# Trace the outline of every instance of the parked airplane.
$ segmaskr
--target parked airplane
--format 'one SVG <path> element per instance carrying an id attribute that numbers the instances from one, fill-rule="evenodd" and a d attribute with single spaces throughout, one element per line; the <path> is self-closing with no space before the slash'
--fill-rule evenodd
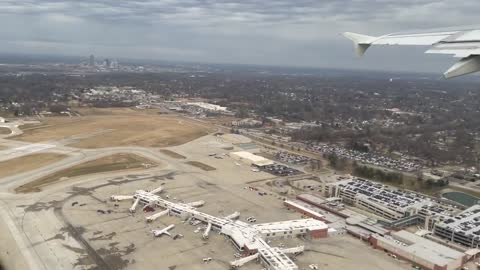
<path id="1" fill-rule="evenodd" d="M 459 29 L 425 32 L 410 32 L 389 34 L 377 37 L 348 32 L 344 33 L 345 37 L 353 41 L 355 46 L 356 51 L 359 56 L 363 56 L 369 47 L 373 45 L 427 45 L 434 46 L 425 52 L 431 54 L 448 54 L 462 59 L 443 74 L 446 79 L 468 74 L 480 71 L 480 27 L 466 27 Z"/>
<path id="2" fill-rule="evenodd" d="M 169 230 L 173 229 L 175 226 L 176 225 L 172 224 L 163 229 L 159 230 L 152 230 L 152 232 L 155 237 L 159 237 L 163 235 L 167 235 L 171 237 L 171 233 L 170 235 Z"/>

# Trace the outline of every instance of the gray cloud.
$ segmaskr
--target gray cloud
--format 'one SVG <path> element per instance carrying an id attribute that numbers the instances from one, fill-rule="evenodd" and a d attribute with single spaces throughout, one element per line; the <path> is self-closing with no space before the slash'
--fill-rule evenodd
<path id="1" fill-rule="evenodd" d="M 384 50 L 372 51 L 363 64 L 354 59 L 349 42 L 340 37 L 339 33 L 347 30 L 375 34 L 380 34 L 416 28 L 427 28 L 476 23 L 480 2 L 473 0 L 467 0 L 456 2 L 448 0 L 349 0 L 277 0 L 273 1 L 243 0 L 149 0 L 120 1 L 116 0 L 22 0 L 0 0 L 0 21 L 4 27 L 0 28 L 1 50 L 12 52 L 86 54 L 93 53 L 108 56 L 121 56 L 175 60 L 309 66 L 396 68 L 393 62 L 419 63 L 418 58 L 423 57 L 419 70 L 436 70 L 450 64 L 448 57 L 442 62 L 423 56 L 419 50 Z M 385 56 L 394 56 L 389 62 L 385 61 Z M 394 55 L 402 52 L 402 58 Z"/>

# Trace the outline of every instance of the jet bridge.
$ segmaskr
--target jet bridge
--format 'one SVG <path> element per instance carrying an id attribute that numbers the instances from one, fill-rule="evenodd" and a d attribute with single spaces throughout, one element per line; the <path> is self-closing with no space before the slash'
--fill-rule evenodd
<path id="1" fill-rule="evenodd" d="M 137 198 L 134 202 L 130 209 L 128 210 L 132 213 L 134 213 L 136 210 L 136 208 L 139 202 L 140 202 L 140 198 Z"/>
<path id="2" fill-rule="evenodd" d="M 156 213 L 146 218 L 147 223 L 148 222 L 152 222 L 159 218 L 160 217 L 164 216 L 168 214 L 169 214 L 170 209 L 169 211 L 167 208 L 167 210 Z"/>

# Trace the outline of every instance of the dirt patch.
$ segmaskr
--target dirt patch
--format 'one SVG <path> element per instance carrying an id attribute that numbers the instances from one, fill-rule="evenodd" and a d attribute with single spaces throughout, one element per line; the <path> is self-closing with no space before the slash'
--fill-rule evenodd
<path id="1" fill-rule="evenodd" d="M 146 158 L 132 154 L 117 154 L 80 164 L 64 170 L 46 176 L 16 188 L 15 191 L 18 193 L 23 193 L 36 192 L 40 191 L 42 187 L 61 181 L 67 180 L 70 178 L 80 176 L 106 172 L 141 169 L 154 167 L 159 165 Z"/>
<path id="2" fill-rule="evenodd" d="M 40 168 L 59 161 L 65 158 L 66 155 L 50 153 L 39 153 L 16 158 L 5 161 L 0 162 L 0 178 L 17 174 L 29 171 Z"/>
<path id="3" fill-rule="evenodd" d="M 12 139 L 31 142 L 39 142 L 53 140 L 57 140 L 79 136 L 84 138 L 72 140 L 71 146 L 90 149 L 95 148 L 126 146 L 157 147 L 164 147 L 180 145 L 205 135 L 213 131 L 191 120 L 181 117 L 161 115 L 154 113 L 149 110 L 143 111 L 137 111 L 130 109 L 119 110 L 111 109 L 92 109 L 85 112 L 83 117 L 77 118 L 54 117 L 43 119 L 43 126 L 25 130 L 23 134 L 15 137 Z"/>
<path id="4" fill-rule="evenodd" d="M 11 129 L 9 128 L 4 127 L 0 127 L 0 135 L 7 135 L 12 133 Z"/>
<path id="5" fill-rule="evenodd" d="M 212 171 L 217 169 L 213 167 L 203 163 L 196 161 L 190 161 L 185 163 L 195 167 L 199 168 L 205 171 Z"/>
<path id="6" fill-rule="evenodd" d="M 170 150 L 162 149 L 164 150 L 160 150 L 160 152 L 170 157 L 177 159 L 186 159 L 186 157 Z"/>

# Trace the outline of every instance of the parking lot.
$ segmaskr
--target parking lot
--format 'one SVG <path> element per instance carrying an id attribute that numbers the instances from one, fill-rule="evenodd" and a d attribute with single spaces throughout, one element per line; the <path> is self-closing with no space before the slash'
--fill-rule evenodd
<path id="1" fill-rule="evenodd" d="M 272 164 L 274 165 L 270 165 L 261 167 L 261 170 L 265 172 L 267 172 L 276 176 L 292 176 L 301 174 L 304 173 L 296 169 L 289 167 L 285 165 L 279 164 Z"/>
<path id="2" fill-rule="evenodd" d="M 397 170 L 411 172 L 420 170 L 424 168 L 422 164 L 405 155 L 401 155 L 399 159 L 395 159 L 388 157 L 380 155 L 374 153 L 362 152 L 354 150 L 349 150 L 337 145 L 317 144 L 309 144 L 306 149 L 313 152 L 324 154 L 336 154 L 337 156 L 357 161 L 364 163 L 383 167 Z"/>

